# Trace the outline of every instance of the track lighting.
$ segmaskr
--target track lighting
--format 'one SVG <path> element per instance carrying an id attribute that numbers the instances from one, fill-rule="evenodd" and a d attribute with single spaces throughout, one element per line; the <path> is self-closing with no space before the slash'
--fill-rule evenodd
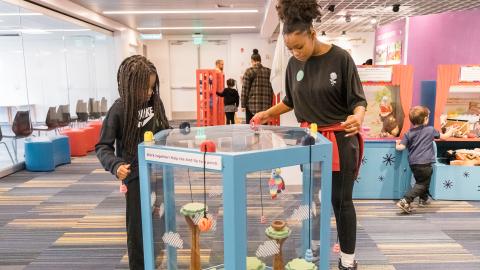
<path id="1" fill-rule="evenodd" d="M 395 12 L 399 12 L 400 8 L 400 4 L 394 4 L 392 9 L 394 13 Z"/>
<path id="2" fill-rule="evenodd" d="M 321 34 L 322 36 L 326 36 L 326 32 L 324 31 L 322 31 Z"/>
<path id="3" fill-rule="evenodd" d="M 335 10 L 335 5 L 332 4 L 328 6 L 328 10 L 333 13 Z"/>
<path id="4" fill-rule="evenodd" d="M 370 21 L 371 24 L 376 24 L 378 21 L 376 17 L 372 17 Z"/>
<path id="5" fill-rule="evenodd" d="M 351 21 L 351 15 L 347 14 L 345 17 L 345 19 L 346 23 L 350 23 Z"/>

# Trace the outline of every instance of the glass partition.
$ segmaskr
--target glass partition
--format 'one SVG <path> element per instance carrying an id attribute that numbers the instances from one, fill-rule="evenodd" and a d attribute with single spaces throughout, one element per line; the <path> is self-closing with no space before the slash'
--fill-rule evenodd
<path id="1" fill-rule="evenodd" d="M 68 105 L 71 117 L 75 119 L 77 102 L 82 101 L 100 106 L 103 98 L 104 107 L 108 108 L 117 97 L 116 82 L 114 61 L 113 37 L 104 33 L 96 32 L 84 25 L 79 25 L 0 1 L 0 125 L 2 133 L 0 148 L 0 171 L 23 161 L 23 139 L 29 135 L 18 136 L 12 128 L 17 112 L 26 111 L 29 117 L 23 118 L 29 120 L 34 128 L 38 126 L 45 126 L 48 112 L 56 112 L 61 105 Z M 48 132 L 39 132 L 35 131 L 30 135 L 43 136 L 53 134 L 54 130 Z M 13 161 L 9 154 L 13 155 Z"/>

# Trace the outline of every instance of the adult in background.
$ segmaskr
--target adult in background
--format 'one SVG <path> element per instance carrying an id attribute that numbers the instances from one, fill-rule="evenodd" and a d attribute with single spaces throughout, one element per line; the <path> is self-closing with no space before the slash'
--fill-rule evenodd
<path id="1" fill-rule="evenodd" d="M 264 111 L 271 107 L 273 98 L 273 90 L 270 81 L 271 70 L 261 64 L 261 57 L 258 50 L 254 49 L 251 58 L 251 67 L 246 70 L 243 76 L 243 81 L 241 97 L 241 107 L 245 109 L 246 113 L 246 124 L 249 124 L 254 115 L 259 112 Z"/>

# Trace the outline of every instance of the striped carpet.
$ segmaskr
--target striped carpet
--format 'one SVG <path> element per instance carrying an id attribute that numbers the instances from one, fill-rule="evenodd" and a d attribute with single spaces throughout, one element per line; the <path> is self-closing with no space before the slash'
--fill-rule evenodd
<path id="1" fill-rule="evenodd" d="M 0 270 L 27 269 L 128 269 L 126 251 L 124 225 L 124 199 L 111 175 L 102 169 L 93 154 L 86 157 L 73 159 L 72 164 L 59 167 L 53 173 L 33 173 L 24 171 L 0 179 Z M 467 202 L 435 201 L 426 209 L 417 208 L 413 215 L 400 215 L 392 201 L 361 200 L 356 202 L 358 220 L 357 257 L 360 263 L 359 269 L 396 269 L 400 270 L 415 269 L 480 269 L 480 202 Z M 209 191 L 209 206 L 219 220 L 216 232 L 202 235 L 201 255 L 202 261 L 211 266 L 222 259 L 221 238 L 222 229 L 221 219 L 223 212 L 218 194 L 220 178 L 214 175 L 209 178 Z M 257 246 L 266 240 L 263 231 L 264 226 L 258 222 L 261 210 L 258 193 L 258 181 L 251 180 L 248 185 L 249 254 L 254 254 Z M 269 220 L 278 217 L 284 217 L 294 210 L 300 197 L 293 187 L 287 187 L 290 191 L 281 198 L 281 204 L 264 197 L 265 214 Z M 177 217 L 178 232 L 184 236 L 185 249 L 178 251 L 179 269 L 187 269 L 189 254 L 188 246 L 189 236 L 183 218 Z M 176 186 L 177 207 L 190 201 L 190 190 L 184 174 L 176 172 L 180 180 Z M 195 201 L 203 199 L 199 172 L 191 172 L 192 192 Z M 293 256 L 298 251 L 299 235 L 294 233 L 285 243 L 285 256 Z M 159 256 L 160 269 L 164 269 L 164 260 Z M 331 260 L 333 270 L 337 256 L 333 254 Z M 299 225 L 291 223 L 294 232 Z M 266 180 L 262 188 L 267 192 Z M 257 180 L 259 174 L 250 177 Z M 267 264 L 271 264 L 271 259 L 266 259 Z M 332 229 L 332 238 L 336 237 Z"/>

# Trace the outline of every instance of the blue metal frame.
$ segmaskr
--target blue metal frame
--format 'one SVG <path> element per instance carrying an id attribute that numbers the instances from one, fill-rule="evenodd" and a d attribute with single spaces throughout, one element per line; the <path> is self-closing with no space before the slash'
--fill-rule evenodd
<path id="1" fill-rule="evenodd" d="M 223 194 L 224 219 L 224 268 L 230 270 L 246 270 L 247 244 L 246 195 L 246 174 L 250 172 L 304 164 L 305 167 L 309 166 L 309 147 L 299 146 L 290 146 L 285 148 L 235 153 L 210 153 L 206 155 L 218 155 L 222 157 Z M 142 143 L 138 146 L 143 236 L 145 269 L 154 269 L 154 257 L 153 234 L 151 210 L 150 183 L 150 175 L 151 165 L 170 165 L 165 167 L 163 183 L 164 187 L 164 196 L 166 231 L 176 231 L 175 216 L 174 183 L 172 167 L 187 167 L 145 160 L 145 148 L 167 149 L 173 151 L 189 153 L 200 153 L 195 150 Z M 319 135 L 316 144 L 312 146 L 312 162 L 321 162 L 321 194 L 322 198 L 320 220 L 320 256 L 319 269 L 324 270 L 329 269 L 330 241 L 331 196 L 331 179 L 332 175 L 331 168 L 332 145 L 327 139 Z M 167 253 L 169 257 L 168 270 L 176 269 L 176 250 L 169 246 Z M 308 223 L 304 222 L 302 233 L 302 248 L 305 253 L 308 241 Z M 309 177 L 303 176 L 303 187 L 308 186 Z M 303 199 L 308 201 L 308 195 L 304 189 Z"/>

